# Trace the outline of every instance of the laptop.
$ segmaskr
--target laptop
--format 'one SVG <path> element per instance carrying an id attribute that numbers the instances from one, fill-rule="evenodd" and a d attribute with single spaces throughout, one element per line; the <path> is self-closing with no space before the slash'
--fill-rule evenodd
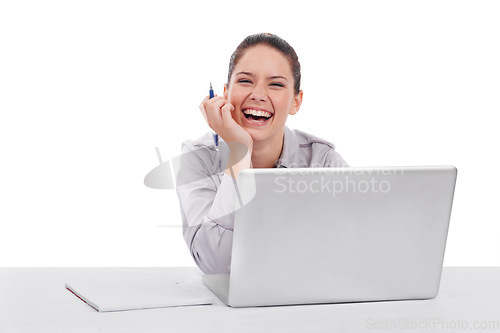
<path id="1" fill-rule="evenodd" d="M 455 166 L 421 166 L 417 167 L 309 168 L 246 169 L 240 172 L 237 184 L 240 196 L 240 206 L 235 212 L 235 220 L 230 274 L 212 274 L 203 276 L 204 283 L 226 304 L 232 307 L 243 307 L 397 300 L 429 299 L 437 296 L 439 288 L 457 172 Z"/>

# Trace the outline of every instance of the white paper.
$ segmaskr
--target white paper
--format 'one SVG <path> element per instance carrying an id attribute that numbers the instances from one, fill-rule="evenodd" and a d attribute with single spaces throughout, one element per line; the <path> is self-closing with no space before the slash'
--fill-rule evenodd
<path id="1" fill-rule="evenodd" d="M 67 289 L 79 298 L 95 309 L 100 312 L 117 311 L 154 308 L 183 306 L 212 304 L 212 298 L 208 297 L 201 297 L 193 293 L 190 289 L 179 282 L 174 282 L 160 278 L 143 277 L 139 278 L 122 277 L 118 278 L 116 276 L 108 278 L 99 277 L 82 279 L 72 279 L 65 284 Z"/>

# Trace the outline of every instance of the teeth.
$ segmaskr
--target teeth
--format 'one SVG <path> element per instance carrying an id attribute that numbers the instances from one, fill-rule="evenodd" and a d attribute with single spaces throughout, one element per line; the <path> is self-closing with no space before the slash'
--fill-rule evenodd
<path id="1" fill-rule="evenodd" d="M 245 109 L 243 112 L 246 114 L 248 114 L 256 116 L 262 116 L 268 118 L 269 118 L 273 115 L 272 114 L 266 111 L 259 111 L 251 109 Z"/>

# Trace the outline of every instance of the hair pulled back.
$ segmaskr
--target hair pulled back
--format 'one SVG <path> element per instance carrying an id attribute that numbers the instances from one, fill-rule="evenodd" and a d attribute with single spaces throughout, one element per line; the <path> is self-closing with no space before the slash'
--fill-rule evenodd
<path id="1" fill-rule="evenodd" d="M 300 90 L 301 73 L 301 69 L 297 54 L 291 45 L 290 45 L 283 39 L 276 35 L 267 33 L 261 33 L 247 36 L 238 46 L 231 56 L 229 65 L 227 86 L 229 87 L 229 85 L 234 68 L 247 49 L 257 45 L 266 45 L 279 51 L 289 60 L 294 80 L 294 90 L 295 94 L 298 94 Z"/>

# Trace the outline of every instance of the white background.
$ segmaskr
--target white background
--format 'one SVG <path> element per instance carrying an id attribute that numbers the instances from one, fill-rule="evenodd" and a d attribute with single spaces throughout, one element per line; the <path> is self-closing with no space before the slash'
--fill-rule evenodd
<path id="1" fill-rule="evenodd" d="M 240 2 L 220 1 L 190 2 L 138 1 L 0 1 L 0 266 L 194 266 L 180 229 L 180 211 L 175 191 L 152 190 L 143 186 L 143 177 L 158 163 L 154 146 L 160 147 L 164 160 L 179 154 L 182 140 L 196 138 L 209 130 L 198 108 L 211 80 L 217 93 L 222 94 L 230 54 L 245 36 L 259 32 L 272 32 L 284 38 L 297 50 L 302 66 L 304 102 L 299 113 L 288 118 L 288 125 L 335 142 L 338 151 L 351 166 L 454 164 L 459 170 L 445 261 L 446 265 L 500 265 L 498 192 L 500 185 L 498 170 L 499 123 L 496 116 L 500 111 L 500 3 L 496 1 L 251 1 Z"/>

